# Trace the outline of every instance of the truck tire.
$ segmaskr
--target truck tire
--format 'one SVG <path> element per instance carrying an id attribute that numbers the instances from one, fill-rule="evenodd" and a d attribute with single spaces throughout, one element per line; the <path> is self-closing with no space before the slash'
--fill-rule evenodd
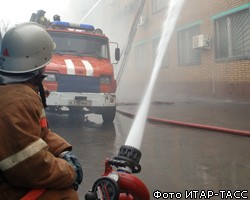
<path id="1" fill-rule="evenodd" d="M 75 108 L 70 108 L 69 111 L 68 115 L 68 119 L 69 119 L 71 124 L 75 126 L 81 126 L 83 124 L 84 116 L 83 112 L 79 111 L 79 109 Z"/>
<path id="2" fill-rule="evenodd" d="M 105 110 L 102 114 L 103 123 L 104 123 L 108 124 L 113 123 L 115 117 L 116 111 L 116 106 L 113 107 L 112 107 L 105 109 Z"/>

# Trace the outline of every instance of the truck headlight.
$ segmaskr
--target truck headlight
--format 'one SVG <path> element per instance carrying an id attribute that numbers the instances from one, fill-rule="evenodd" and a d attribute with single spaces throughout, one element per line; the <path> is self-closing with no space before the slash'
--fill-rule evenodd
<path id="1" fill-rule="evenodd" d="M 100 79 L 100 84 L 111 84 L 111 78 L 107 76 L 101 76 Z"/>
<path id="2" fill-rule="evenodd" d="M 44 74 L 47 76 L 43 79 L 47 82 L 56 82 L 57 78 L 56 79 L 56 74 Z"/>

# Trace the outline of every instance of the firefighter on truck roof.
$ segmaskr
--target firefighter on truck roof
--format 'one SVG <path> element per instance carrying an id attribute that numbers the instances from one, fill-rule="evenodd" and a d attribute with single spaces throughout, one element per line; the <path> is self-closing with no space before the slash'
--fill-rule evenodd
<path id="1" fill-rule="evenodd" d="M 6 200 L 24 199 L 28 196 L 40 192 L 38 200 L 79 199 L 77 191 L 79 184 L 81 184 L 83 175 L 81 166 L 77 157 L 73 154 L 71 145 L 58 135 L 49 129 L 45 114 L 46 100 L 42 83 L 44 76 L 43 72 L 46 65 L 51 61 L 54 44 L 51 37 L 42 26 L 33 22 L 27 22 L 19 25 L 9 30 L 4 36 L 2 42 L 0 60 L 0 163 L 0 200 Z"/>

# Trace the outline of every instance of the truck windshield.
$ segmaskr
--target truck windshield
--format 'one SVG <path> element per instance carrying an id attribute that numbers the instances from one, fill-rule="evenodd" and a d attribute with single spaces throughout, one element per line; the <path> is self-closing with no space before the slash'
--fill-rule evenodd
<path id="1" fill-rule="evenodd" d="M 56 48 L 55 48 L 54 52 L 58 54 L 66 54 L 64 53 L 71 54 L 81 56 L 91 56 L 101 58 L 109 59 L 108 39 L 100 37 L 88 35 L 85 35 L 77 33 L 72 33 L 66 32 L 68 33 L 58 32 L 49 32 L 49 33 L 53 39 L 53 40 L 56 44 Z"/>

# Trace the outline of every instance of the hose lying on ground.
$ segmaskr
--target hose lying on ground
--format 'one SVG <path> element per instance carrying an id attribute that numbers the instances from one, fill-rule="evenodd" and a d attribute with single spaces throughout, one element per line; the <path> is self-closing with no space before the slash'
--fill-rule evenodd
<path id="1" fill-rule="evenodd" d="M 184 122 L 172 120 L 165 119 L 152 117 L 148 117 L 147 120 L 151 122 L 161 123 L 175 125 L 188 127 L 193 128 L 205 129 L 207 130 L 221 132 L 238 135 L 245 136 L 249 136 L 250 138 L 250 131 L 249 131 L 234 129 L 227 128 L 214 126 L 200 124 Z M 130 117 L 134 117 L 135 115 L 131 113 L 118 109 L 117 108 L 117 112 L 121 113 L 122 114 Z"/>

